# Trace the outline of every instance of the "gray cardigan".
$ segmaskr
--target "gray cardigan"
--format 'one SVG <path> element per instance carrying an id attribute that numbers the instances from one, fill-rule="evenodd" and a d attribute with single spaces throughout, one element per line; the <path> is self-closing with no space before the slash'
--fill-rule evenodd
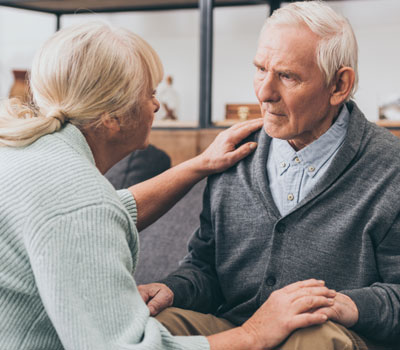
<path id="1" fill-rule="evenodd" d="M 393 340 L 400 338 L 400 140 L 385 130 L 367 121 L 356 105 L 351 101 L 347 105 L 351 114 L 348 131 L 344 143 L 324 176 L 311 192 L 287 216 L 281 217 L 274 203 L 269 189 L 266 167 L 270 139 L 263 130 L 252 135 L 250 139 L 258 141 L 259 145 L 255 153 L 224 173 L 210 177 L 204 196 L 200 227 L 193 235 L 189 243 L 189 252 L 177 271 L 162 280 L 175 292 L 174 306 L 213 313 L 240 325 L 257 310 L 272 292 L 296 281 L 312 278 L 325 280 L 328 287 L 341 291 L 353 299 L 359 310 L 359 320 L 353 329 L 376 340 Z"/>

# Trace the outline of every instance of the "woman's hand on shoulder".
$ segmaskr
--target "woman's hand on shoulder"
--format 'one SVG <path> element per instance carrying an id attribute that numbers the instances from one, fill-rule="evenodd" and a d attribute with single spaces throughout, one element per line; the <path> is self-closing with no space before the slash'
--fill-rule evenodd
<path id="1" fill-rule="evenodd" d="M 257 146 L 257 142 L 248 142 L 238 147 L 236 146 L 251 134 L 261 128 L 263 124 L 263 118 L 238 123 L 228 129 L 221 132 L 204 152 L 197 157 L 200 162 L 201 160 L 201 166 L 208 175 L 224 171 L 232 166 L 247 156 L 255 150 Z"/>

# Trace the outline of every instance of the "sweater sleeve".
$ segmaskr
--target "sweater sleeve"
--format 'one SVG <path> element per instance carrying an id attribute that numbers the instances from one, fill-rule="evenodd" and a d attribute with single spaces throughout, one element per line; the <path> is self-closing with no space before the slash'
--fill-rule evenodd
<path id="1" fill-rule="evenodd" d="M 126 239 L 126 230 L 130 226 L 125 213 L 116 207 L 99 204 L 83 208 L 55 217 L 25 240 L 36 284 L 44 307 L 65 349 L 91 349 L 102 350 L 125 349 L 147 349 L 151 350 L 172 349 L 210 349 L 206 337 L 174 337 L 157 321 L 149 316 L 149 312 L 141 298 L 132 275 L 133 261 Z"/>
<path id="2" fill-rule="evenodd" d="M 207 185 L 204 195 L 203 202 L 203 209 L 200 218 L 200 227 L 194 234 L 190 240 L 188 246 L 189 252 L 180 264 L 179 268 L 160 282 L 165 284 L 173 291 L 174 295 L 173 306 L 192 310 L 205 313 L 215 313 L 218 307 L 222 304 L 223 298 L 218 279 L 215 267 L 215 236 L 211 221 L 210 199 L 209 192 L 209 185 Z"/>
<path id="3" fill-rule="evenodd" d="M 137 223 L 137 208 L 135 198 L 134 198 L 132 193 L 127 189 L 123 189 L 117 191 L 119 197 L 122 203 L 125 207 L 130 215 L 136 226 Z"/>
<path id="4" fill-rule="evenodd" d="M 351 290 L 345 290 L 341 292 L 347 295 L 356 303 L 359 313 L 359 319 L 357 323 L 353 328 L 356 332 L 366 335 L 370 338 L 380 341 L 400 341 L 400 240 L 400 216 L 398 216 L 395 222 L 384 238 L 379 244 L 376 249 L 376 258 L 380 276 L 382 280 L 364 288 Z"/>

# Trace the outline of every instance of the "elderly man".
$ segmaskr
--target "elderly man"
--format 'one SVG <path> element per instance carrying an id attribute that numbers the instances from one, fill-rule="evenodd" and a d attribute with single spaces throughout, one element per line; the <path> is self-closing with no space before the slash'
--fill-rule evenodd
<path id="1" fill-rule="evenodd" d="M 323 325 L 299 330 L 293 333 L 280 348 L 285 349 L 373 349 L 400 343 L 400 141 L 392 135 L 368 121 L 351 99 L 357 84 L 357 45 L 351 25 L 321 1 L 293 3 L 278 10 L 268 19 L 261 32 L 254 62 L 256 69 L 254 87 L 264 118 L 264 130 L 251 136 L 260 144 L 255 153 L 225 173 L 210 177 L 205 193 L 200 227 L 191 238 L 188 254 L 177 271 L 160 283 L 141 286 L 140 290 L 153 315 L 170 305 L 194 311 L 169 308 L 157 317 L 174 332 L 181 334 L 211 333 L 241 324 L 251 316 L 273 292 L 293 282 L 311 278 L 325 280 L 327 286 L 338 291 L 334 306 L 313 311 L 326 314 L 330 320 Z"/>

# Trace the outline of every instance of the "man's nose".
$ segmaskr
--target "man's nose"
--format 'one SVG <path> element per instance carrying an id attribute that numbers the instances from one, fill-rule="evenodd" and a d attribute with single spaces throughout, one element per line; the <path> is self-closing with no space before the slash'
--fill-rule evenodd
<path id="1" fill-rule="evenodd" d="M 257 95 L 259 101 L 264 102 L 275 102 L 279 101 L 280 97 L 280 95 L 278 89 L 276 80 L 273 73 L 269 72 L 267 72 L 263 79 L 260 83 L 258 88 Z"/>

